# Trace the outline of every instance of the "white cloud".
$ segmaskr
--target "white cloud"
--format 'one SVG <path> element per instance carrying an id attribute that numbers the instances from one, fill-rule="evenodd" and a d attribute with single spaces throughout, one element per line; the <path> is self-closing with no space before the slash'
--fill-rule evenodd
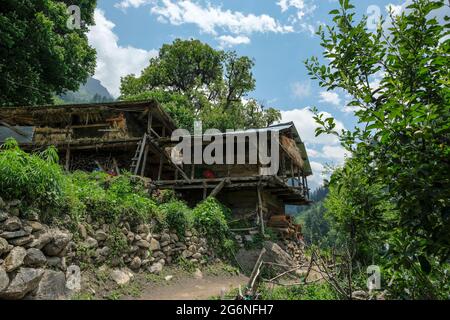
<path id="1" fill-rule="evenodd" d="M 94 15 L 96 25 L 91 27 L 88 36 L 89 44 L 97 50 L 97 64 L 95 72 L 95 78 L 101 81 L 102 83 L 114 97 L 120 96 L 120 78 L 132 73 L 137 74 L 149 63 L 149 59 L 157 55 L 157 50 L 151 50 L 149 51 L 129 46 L 123 47 L 118 44 L 118 37 L 113 31 L 115 24 L 107 19 L 102 10 L 96 9 Z"/>
<path id="2" fill-rule="evenodd" d="M 202 32 L 210 34 L 217 35 L 219 29 L 237 35 L 249 35 L 256 32 L 264 33 L 268 32 L 277 33 L 288 33 L 294 31 L 293 26 L 283 25 L 272 17 L 266 14 L 259 15 L 251 14 L 245 14 L 238 11 L 224 10 L 222 7 L 209 4 L 205 7 L 202 6 L 189 0 L 177 1 L 163 0 L 151 8 L 151 13 L 174 25 L 193 24 L 197 25 Z"/>
<path id="3" fill-rule="evenodd" d="M 314 190 L 320 186 L 323 185 L 323 180 L 328 177 L 326 173 L 324 172 L 325 168 L 320 162 L 312 161 L 310 161 L 310 163 L 313 174 L 312 176 L 308 177 L 308 183 L 310 190 Z"/>
<path id="4" fill-rule="evenodd" d="M 349 153 L 341 146 L 332 146 L 326 145 L 322 147 L 322 152 L 321 156 L 324 158 L 330 159 L 334 161 L 338 164 L 343 164 L 345 159 L 345 158 L 349 156 Z"/>
<path id="5" fill-rule="evenodd" d="M 296 20 L 302 20 L 306 15 L 310 15 L 316 10 L 317 6 L 313 4 L 313 1 L 297 0 L 281 0 L 277 2 L 277 4 L 281 9 L 282 14 L 292 8 L 296 10 Z"/>
<path id="6" fill-rule="evenodd" d="M 320 97 L 320 98 L 319 102 L 326 103 L 330 103 L 336 106 L 338 106 L 341 104 L 341 100 L 338 93 L 327 91 L 323 91 L 319 93 Z"/>
<path id="7" fill-rule="evenodd" d="M 301 10 L 305 8 L 305 4 L 304 0 L 279 0 L 281 1 L 277 2 L 277 5 L 280 6 L 282 12 L 288 11 L 287 10 L 291 7 L 293 7 Z"/>
<path id="8" fill-rule="evenodd" d="M 294 96 L 301 99 L 306 97 L 310 96 L 311 92 L 311 81 L 307 80 L 308 81 L 299 82 L 295 82 L 291 84 L 291 90 Z"/>
<path id="9" fill-rule="evenodd" d="M 339 139 L 335 135 L 331 135 L 323 134 L 315 138 L 315 129 L 319 126 L 313 118 L 314 114 L 307 108 L 301 109 L 296 109 L 285 111 L 281 111 L 282 118 L 281 122 L 288 122 L 293 121 L 299 133 L 301 138 L 307 145 L 316 144 L 336 145 L 339 144 Z M 342 122 L 336 120 L 336 129 L 339 133 L 342 129 L 346 129 Z M 332 116 L 329 112 L 322 112 L 325 118 Z"/>
<path id="10" fill-rule="evenodd" d="M 395 16 L 400 15 L 403 9 L 403 6 L 401 5 L 388 4 L 385 8 L 387 12 L 391 12 L 392 10 L 392 14 Z"/>
<path id="11" fill-rule="evenodd" d="M 229 47 L 242 44 L 249 44 L 251 39 L 246 36 L 238 36 L 222 35 L 217 38 L 220 44 L 220 47 L 223 48 Z"/>
<path id="12" fill-rule="evenodd" d="M 124 0 L 120 2 L 115 4 L 114 7 L 121 9 L 126 9 L 130 7 L 137 8 L 141 7 L 140 6 L 148 4 L 152 2 L 152 0 Z"/>

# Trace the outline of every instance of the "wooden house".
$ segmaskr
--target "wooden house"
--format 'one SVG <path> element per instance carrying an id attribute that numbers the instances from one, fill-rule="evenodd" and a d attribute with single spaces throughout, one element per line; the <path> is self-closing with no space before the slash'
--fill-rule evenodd
<path id="1" fill-rule="evenodd" d="M 174 161 L 173 155 L 176 142 L 171 139 L 172 133 L 178 128 L 170 117 L 156 101 L 138 101 L 91 104 L 5 108 L 0 109 L 0 144 L 10 137 L 15 138 L 23 149 L 32 152 L 53 145 L 59 150 L 61 164 L 68 170 L 103 170 L 117 175 L 122 169 L 129 170 L 134 174 L 148 179 L 153 189 L 172 189 L 181 195 L 190 205 L 194 205 L 208 196 L 214 196 L 230 208 L 236 216 L 256 216 L 259 221 L 268 221 L 271 216 L 285 214 L 284 205 L 304 205 L 309 203 L 309 191 L 307 179 L 312 173 L 305 147 L 293 123 L 278 124 L 266 128 L 232 132 L 220 134 L 225 140 L 232 136 L 234 150 L 239 150 L 244 163 L 229 164 L 225 161 L 212 164 L 199 163 L 193 164 Z M 276 143 L 277 148 L 272 148 L 273 140 L 268 141 L 272 151 L 279 161 L 276 171 L 271 171 L 259 161 L 249 161 L 252 156 L 249 151 L 252 147 L 258 150 L 259 146 L 244 138 L 250 135 L 263 136 L 268 139 L 274 134 L 277 136 Z M 204 152 L 209 144 L 201 139 L 201 152 Z M 233 139 L 244 135 L 242 140 Z M 233 157 L 239 156 L 233 153 Z"/>

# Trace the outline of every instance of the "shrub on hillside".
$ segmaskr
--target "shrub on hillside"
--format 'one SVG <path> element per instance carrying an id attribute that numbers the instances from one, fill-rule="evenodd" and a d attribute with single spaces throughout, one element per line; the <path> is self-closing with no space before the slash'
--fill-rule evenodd
<path id="1" fill-rule="evenodd" d="M 165 218 L 165 222 L 168 228 L 176 231 L 177 235 L 183 238 L 186 230 L 192 225 L 192 212 L 184 202 L 179 200 L 172 200 L 172 201 L 161 205 L 160 208 Z"/>
<path id="2" fill-rule="evenodd" d="M 39 153 L 29 154 L 20 149 L 17 142 L 13 139 L 9 139 L 1 146 L 0 153 L 0 184 L 1 196 L 6 200 L 20 199 L 28 205 L 32 205 L 41 209 L 46 209 L 58 207 L 63 196 L 63 190 L 62 186 L 64 178 L 63 172 L 61 168 L 58 164 L 58 156 L 55 148 L 51 147 Z"/>
<path id="3" fill-rule="evenodd" d="M 193 210 L 192 214 L 195 228 L 202 234 L 206 236 L 213 247 L 220 249 L 222 254 L 227 254 L 234 249 L 234 242 L 229 237 L 230 232 L 228 226 L 227 219 L 230 215 L 230 210 L 224 206 L 213 197 L 209 197 L 197 205 Z"/>

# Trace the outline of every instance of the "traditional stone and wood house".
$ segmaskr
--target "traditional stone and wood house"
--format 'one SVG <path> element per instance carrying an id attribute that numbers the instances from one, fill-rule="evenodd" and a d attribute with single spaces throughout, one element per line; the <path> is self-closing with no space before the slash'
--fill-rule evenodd
<path id="1" fill-rule="evenodd" d="M 129 170 L 134 174 L 148 179 L 152 188 L 175 190 L 192 206 L 211 194 L 233 210 L 234 215 L 241 216 L 255 215 L 259 221 L 268 221 L 272 215 L 282 215 L 286 204 L 299 205 L 309 204 L 309 192 L 307 179 L 312 173 L 305 147 L 293 123 L 278 124 L 266 128 L 232 132 L 220 134 L 224 142 L 231 137 L 234 152 L 233 159 L 239 151 L 245 162 L 238 164 L 226 164 L 226 160 L 213 164 L 198 163 L 192 164 L 175 161 L 173 156 L 177 142 L 171 139 L 172 133 L 178 128 L 170 117 L 156 101 L 139 101 L 73 105 L 4 108 L 0 109 L 0 144 L 8 137 L 14 137 L 23 149 L 31 152 L 53 145 L 58 149 L 62 165 L 68 170 L 103 170 L 117 175 L 122 170 Z M 251 136 L 268 138 L 274 135 L 278 138 L 268 141 L 271 152 L 270 156 L 279 160 L 275 171 L 268 169 L 266 164 L 262 164 L 257 156 L 256 161 L 250 161 L 252 146 L 259 153 L 259 145 L 247 138 Z M 210 139 L 200 139 L 200 152 L 204 152 Z M 259 223 L 263 230 L 265 224 Z M 277 144 L 277 148 L 273 148 L 273 143 Z M 197 139 L 194 135 L 190 139 Z M 193 150 L 196 144 L 192 143 Z"/>

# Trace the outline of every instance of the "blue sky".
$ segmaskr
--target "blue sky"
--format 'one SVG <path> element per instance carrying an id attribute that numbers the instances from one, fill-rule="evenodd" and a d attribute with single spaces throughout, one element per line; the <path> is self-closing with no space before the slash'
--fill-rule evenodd
<path id="1" fill-rule="evenodd" d="M 234 50 L 240 55 L 245 55 L 255 59 L 254 75 L 256 79 L 256 90 L 249 95 L 266 105 L 282 109 L 283 121 L 295 121 L 298 130 L 307 146 L 314 173 L 310 180 L 313 188 L 318 186 L 322 180 L 321 174 L 326 163 L 337 165 L 343 163 L 345 152 L 335 137 L 314 137 L 315 125 L 308 107 L 315 106 L 322 111 L 333 115 L 338 121 L 338 127 L 352 128 L 355 122 L 352 110 L 345 105 L 348 99 L 343 92 L 326 92 L 314 81 L 309 80 L 303 61 L 312 56 L 320 56 L 322 51 L 319 39 L 314 33 L 320 24 L 330 24 L 328 12 L 338 7 L 338 0 L 226 0 L 220 1 L 186 0 L 182 1 L 168 0 L 99 0 L 95 16 L 96 26 L 92 27 L 88 36 L 91 45 L 97 49 L 97 67 L 95 77 L 101 81 L 113 95 L 118 96 L 120 77 L 132 73 L 138 74 L 148 63 L 149 58 L 155 55 L 162 44 L 171 42 L 176 38 L 194 38 L 205 42 L 218 49 Z M 401 10 L 404 1 L 396 0 L 368 1 L 354 0 L 358 15 L 373 14 L 377 10 L 385 16 L 387 6 L 391 5 L 394 10 Z"/>

